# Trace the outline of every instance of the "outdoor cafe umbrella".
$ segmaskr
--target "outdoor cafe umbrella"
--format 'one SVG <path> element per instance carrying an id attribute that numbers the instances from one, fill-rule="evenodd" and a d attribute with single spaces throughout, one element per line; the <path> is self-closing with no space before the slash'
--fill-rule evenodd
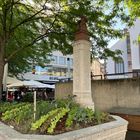
<path id="1" fill-rule="evenodd" d="M 7 84 L 10 84 L 20 82 L 20 80 L 19 80 L 15 77 L 9 77 L 8 75 L 7 80 Z"/>
<path id="2" fill-rule="evenodd" d="M 35 89 L 38 88 L 53 88 L 54 90 L 55 86 L 47 84 L 44 84 L 40 82 L 32 80 L 28 81 L 19 81 L 19 82 L 8 85 L 6 86 L 9 88 L 15 87 L 15 88 L 24 86 L 27 87 Z M 34 119 L 36 119 L 36 90 L 34 90 L 33 94 L 34 92 Z"/>
<path id="3" fill-rule="evenodd" d="M 32 80 L 28 81 L 21 81 L 13 83 L 9 85 L 6 86 L 9 88 L 11 88 L 16 87 L 14 88 L 25 86 L 25 87 L 36 88 L 49 88 L 53 89 L 56 87 L 54 85 L 44 84 L 40 82 Z"/>

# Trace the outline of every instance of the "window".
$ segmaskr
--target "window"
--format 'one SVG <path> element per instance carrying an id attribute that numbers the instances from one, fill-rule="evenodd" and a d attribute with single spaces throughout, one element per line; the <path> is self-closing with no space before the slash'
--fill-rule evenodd
<path id="1" fill-rule="evenodd" d="M 57 64 L 58 62 L 58 57 L 56 56 L 52 56 L 53 64 Z"/>
<path id="2" fill-rule="evenodd" d="M 124 62 L 122 58 L 120 57 L 118 61 L 115 62 L 115 73 L 124 73 Z"/>
<path id="3" fill-rule="evenodd" d="M 35 66 L 36 73 L 37 72 L 46 72 L 47 71 L 47 67 Z"/>
<path id="4" fill-rule="evenodd" d="M 73 58 L 67 58 L 67 65 L 72 66 L 73 66 Z"/>
<path id="5" fill-rule="evenodd" d="M 73 60 L 74 59 L 70 58 L 70 66 L 73 66 Z"/>
<path id="6" fill-rule="evenodd" d="M 65 65 L 66 63 L 66 58 L 65 57 L 61 57 L 60 55 L 59 60 L 59 64 L 61 65 Z"/>

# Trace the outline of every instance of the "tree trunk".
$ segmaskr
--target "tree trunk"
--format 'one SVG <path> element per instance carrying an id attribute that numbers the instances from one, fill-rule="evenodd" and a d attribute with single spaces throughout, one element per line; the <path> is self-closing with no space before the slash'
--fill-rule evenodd
<path id="1" fill-rule="evenodd" d="M 2 96 L 2 91 L 3 83 L 2 85 L 3 81 L 4 67 L 5 63 L 4 56 L 4 43 L 5 41 L 1 39 L 3 38 L 0 38 L 0 101 Z"/>

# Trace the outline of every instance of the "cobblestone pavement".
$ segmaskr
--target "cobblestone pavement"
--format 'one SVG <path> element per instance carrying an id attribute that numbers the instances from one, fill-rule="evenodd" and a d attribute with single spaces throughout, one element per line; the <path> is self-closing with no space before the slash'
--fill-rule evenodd
<path id="1" fill-rule="evenodd" d="M 126 140 L 140 140 L 140 132 L 132 131 L 128 131 L 126 136 Z"/>

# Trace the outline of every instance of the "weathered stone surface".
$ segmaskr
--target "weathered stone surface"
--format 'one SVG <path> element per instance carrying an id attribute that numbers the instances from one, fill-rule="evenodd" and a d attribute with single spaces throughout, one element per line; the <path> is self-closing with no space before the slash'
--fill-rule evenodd
<path id="1" fill-rule="evenodd" d="M 92 100 L 91 93 L 91 84 L 90 67 L 90 47 L 91 45 L 89 41 L 84 40 L 81 40 L 74 42 L 73 47 L 74 66 L 73 75 L 73 94 L 76 95 L 76 101 L 82 105 L 93 109 L 94 111 L 94 104 Z"/>
<path id="2" fill-rule="evenodd" d="M 76 102 L 80 104 L 81 106 L 88 107 L 94 110 L 94 104 L 91 95 L 91 81 L 90 58 L 90 52 L 91 44 L 89 40 L 88 29 L 87 31 L 86 21 L 87 21 L 86 17 L 82 16 L 80 21 L 78 23 L 77 28 L 78 26 L 77 31 L 75 34 L 75 40 L 73 44 L 73 58 L 74 62 L 73 67 L 73 95 L 76 95 Z"/>
<path id="3" fill-rule="evenodd" d="M 140 106 L 140 79 L 118 79 L 114 80 L 93 80 L 91 84 L 91 88 L 93 100 L 94 100 L 95 108 L 102 111 L 108 111 L 113 108 L 115 107 L 126 108 L 138 108 L 139 110 Z M 56 99 L 60 99 L 67 96 L 68 95 L 72 95 L 72 88 L 73 90 L 72 82 L 67 82 L 69 83 L 58 83 L 56 84 L 55 93 L 55 97 Z"/>

